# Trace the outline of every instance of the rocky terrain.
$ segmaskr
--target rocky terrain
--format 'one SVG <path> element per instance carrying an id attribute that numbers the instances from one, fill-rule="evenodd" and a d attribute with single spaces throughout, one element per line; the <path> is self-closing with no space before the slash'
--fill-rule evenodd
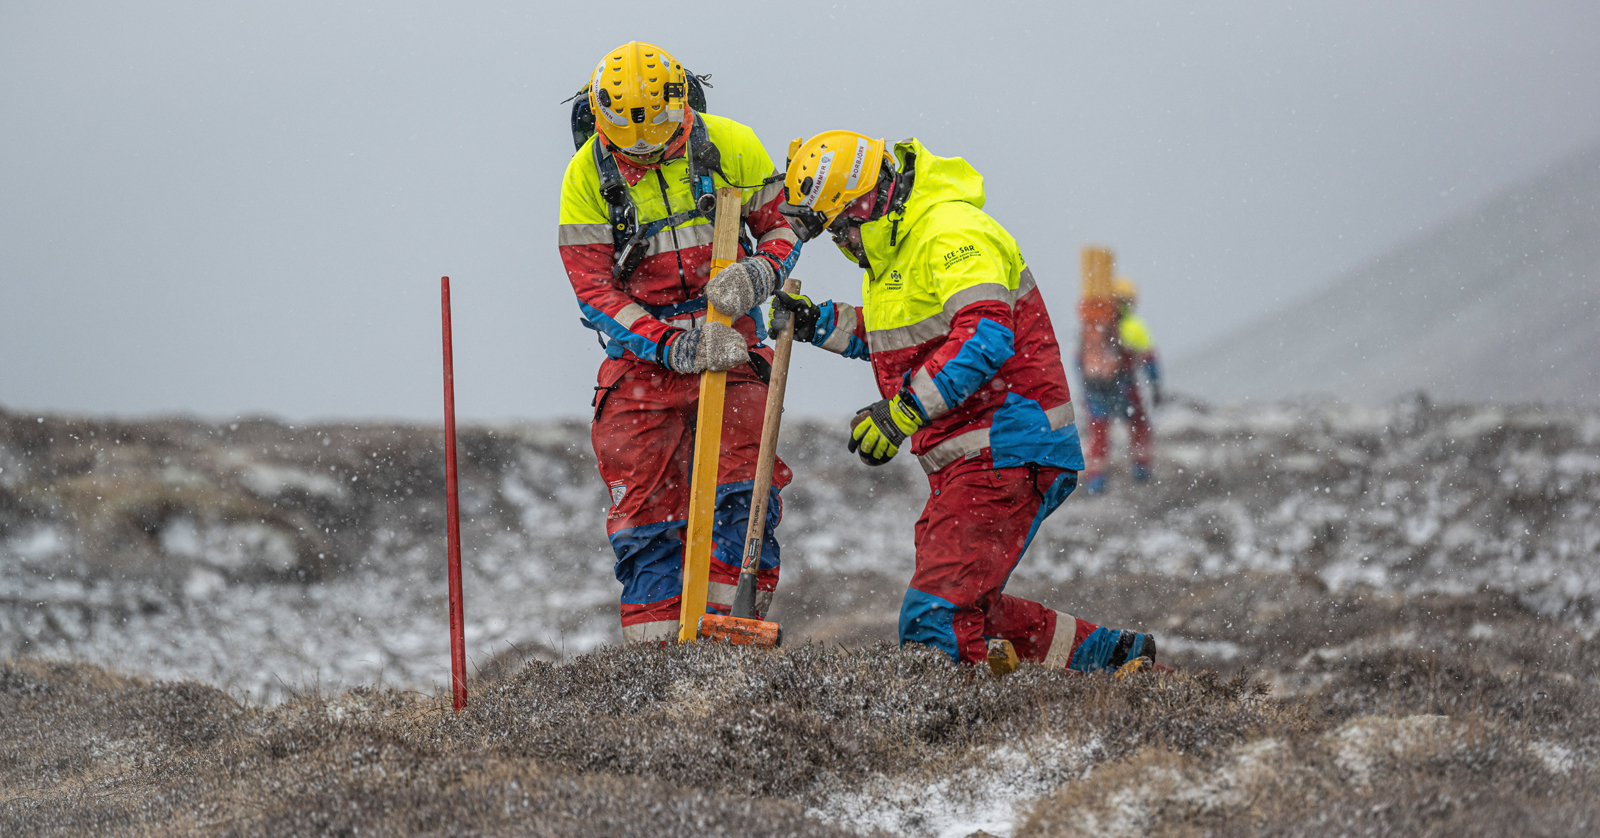
<path id="1" fill-rule="evenodd" d="M 786 653 L 763 655 L 719 649 L 619 649 L 602 492 L 582 422 L 464 428 L 461 441 L 468 640 L 474 700 L 458 719 L 438 693 L 448 673 L 443 582 L 443 479 L 437 427 L 0 416 L 0 795 L 0 834 L 496 834 L 991 835 L 1590 834 L 1600 822 L 1600 599 L 1600 413 L 1575 407 L 1439 406 L 1416 394 L 1375 409 L 1307 402 L 1234 409 L 1182 402 L 1159 415 L 1158 480 L 1133 487 L 1120 472 L 1107 496 L 1073 498 L 1044 525 L 1009 588 L 1090 619 L 1155 631 L 1179 675 L 1119 681 L 1025 669 L 999 680 L 890 643 L 925 484 L 911 461 L 869 471 L 843 449 L 842 421 L 790 420 L 782 449 L 797 477 L 784 496 L 784 578 L 773 609 L 793 641 Z"/>

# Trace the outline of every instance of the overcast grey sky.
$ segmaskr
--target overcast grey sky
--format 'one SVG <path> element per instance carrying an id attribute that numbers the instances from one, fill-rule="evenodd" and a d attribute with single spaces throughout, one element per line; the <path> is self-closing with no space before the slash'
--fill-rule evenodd
<path id="1" fill-rule="evenodd" d="M 1600 3 L 1573 2 L 1175 3 L 439 3 L 278 3 L 0 4 L 0 407 L 16 410 L 434 418 L 439 414 L 438 276 L 454 278 L 458 407 L 467 418 L 582 415 L 602 353 L 579 318 L 554 245 L 559 176 L 571 154 L 566 99 L 607 49 L 632 38 L 655 41 L 713 80 L 710 109 L 752 125 L 779 163 L 791 137 L 837 127 L 898 139 L 916 134 L 937 154 L 967 157 L 987 178 L 988 210 L 1017 236 L 1063 332 L 1070 332 L 1080 244 L 1105 241 L 1145 292 L 1145 313 L 1168 356 L 1190 351 L 1600 138 Z M 789 403 L 803 413 L 845 413 L 874 397 L 866 366 L 800 350 Z M 830 247 L 813 247 L 796 270 L 814 296 L 857 299 L 860 275 Z"/>

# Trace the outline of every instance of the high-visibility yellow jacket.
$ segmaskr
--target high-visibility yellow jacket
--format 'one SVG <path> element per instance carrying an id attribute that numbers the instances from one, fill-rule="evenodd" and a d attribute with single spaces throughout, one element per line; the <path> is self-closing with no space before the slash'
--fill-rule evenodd
<path id="1" fill-rule="evenodd" d="M 649 240 L 645 258 L 625 283 L 615 281 L 612 271 L 615 250 L 608 205 L 603 197 L 592 145 L 600 140 L 598 133 L 571 157 L 561 188 L 558 241 L 560 254 L 587 324 L 609 337 L 608 355 L 619 358 L 628 353 L 647 361 L 662 363 L 665 349 L 680 330 L 703 321 L 706 305 L 703 289 L 709 277 L 713 226 L 701 215 L 659 231 Z M 714 186 L 745 185 L 741 215 L 756 239 L 754 255 L 770 260 L 782 282 L 799 256 L 797 239 L 777 210 L 783 183 L 762 184 L 775 168 L 753 131 L 730 119 L 691 111 L 692 119 L 705 121 L 709 138 L 720 154 L 722 174 L 713 174 Z M 641 226 L 694 208 L 686 153 L 659 164 L 642 168 L 616 156 Z M 733 323 L 753 345 L 766 334 L 759 320 L 743 315 Z"/>
<path id="2" fill-rule="evenodd" d="M 902 172 L 909 166 L 914 173 L 910 195 L 902 207 L 860 228 L 870 270 L 864 275 L 861 307 L 831 301 L 823 306 L 814 343 L 850 357 L 871 358 L 880 392 L 886 397 L 908 390 L 931 421 L 912 438 L 912 451 L 930 473 L 958 460 L 988 453 L 997 468 L 1032 464 L 1082 470 L 1083 459 L 1060 349 L 1045 304 L 1014 238 L 984 211 L 983 178 L 964 159 L 934 156 L 913 138 L 894 147 Z"/>

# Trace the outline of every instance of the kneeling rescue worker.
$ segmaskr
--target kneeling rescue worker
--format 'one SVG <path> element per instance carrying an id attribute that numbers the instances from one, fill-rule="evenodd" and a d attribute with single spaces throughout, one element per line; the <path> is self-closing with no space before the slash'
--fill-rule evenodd
<path id="1" fill-rule="evenodd" d="M 886 463 L 908 441 L 930 480 L 930 497 L 915 528 L 916 567 L 900 611 L 899 638 L 944 650 L 956 661 L 979 662 L 990 658 L 990 642 L 1010 641 L 1018 658 L 1083 672 L 1155 662 L 1154 635 L 1110 629 L 1005 593 L 1002 588 L 1043 521 L 1074 490 L 1083 459 L 1059 346 L 1044 301 L 1014 239 L 984 211 L 983 179 L 964 159 L 936 157 L 914 138 L 886 150 L 884 140 L 845 131 L 830 131 L 790 145 L 783 212 L 802 242 L 829 233 L 844 254 L 865 269 L 861 306 L 780 294 L 774 300 L 774 319 L 794 315 L 797 338 L 847 357 L 870 360 L 882 399 L 856 416 L 849 445 L 869 466 Z"/>
<path id="2" fill-rule="evenodd" d="M 665 641 L 677 638 L 684 541 L 700 372 L 728 370 L 717 492 L 708 612 L 727 613 L 740 570 L 771 359 L 758 306 L 784 281 L 799 255 L 799 244 L 778 209 L 782 184 L 762 185 L 776 169 L 752 130 L 731 120 L 697 111 L 688 104 L 690 88 L 700 85 L 671 54 L 651 44 L 631 42 L 609 52 L 597 65 L 584 91 L 597 133 L 583 142 L 567 167 L 561 193 L 559 251 L 587 326 L 601 333 L 606 351 L 595 390 L 592 442 L 612 502 L 606 525 L 622 587 L 621 620 L 625 642 Z M 741 241 L 740 259 L 709 282 L 716 187 L 743 186 L 742 222 L 756 241 Z M 758 613 L 764 613 L 778 579 L 779 551 L 774 532 L 782 513 L 778 492 L 792 477 L 781 460 L 775 466 L 758 579 Z M 736 313 L 732 327 L 706 321 L 707 299 L 721 311 Z"/>

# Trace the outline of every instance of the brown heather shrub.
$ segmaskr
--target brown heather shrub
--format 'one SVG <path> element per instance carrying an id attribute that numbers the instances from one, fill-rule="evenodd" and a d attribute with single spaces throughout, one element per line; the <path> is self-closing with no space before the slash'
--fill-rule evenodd
<path id="1" fill-rule="evenodd" d="M 1492 597 L 1412 599 L 1304 593 L 1302 586 L 1234 583 L 1195 587 L 1195 604 L 1175 608 L 1170 623 L 1255 616 L 1228 673 L 1199 669 L 1158 677 L 1075 676 L 1027 665 L 1002 680 L 970 667 L 953 667 L 937 651 L 880 644 L 854 649 L 807 643 L 769 654 L 716 646 L 607 648 L 558 664 L 499 659 L 471 683 L 471 705 L 455 717 L 446 697 L 371 688 L 297 694 L 281 705 L 246 705 L 200 683 L 158 683 L 81 664 L 24 658 L 0 664 L 0 835 L 846 835 L 826 817 L 844 794 L 888 808 L 893 788 L 957 799 L 993 791 L 973 769 L 1007 748 L 1035 762 L 1040 797 L 1022 811 L 1017 835 L 1585 835 L 1600 824 L 1600 644 Z M 1050 748 L 1065 744 L 1077 757 L 1050 769 Z M 922 835 L 931 825 L 907 816 L 896 829 Z M 1321 619 L 1342 620 L 1333 645 Z"/>

